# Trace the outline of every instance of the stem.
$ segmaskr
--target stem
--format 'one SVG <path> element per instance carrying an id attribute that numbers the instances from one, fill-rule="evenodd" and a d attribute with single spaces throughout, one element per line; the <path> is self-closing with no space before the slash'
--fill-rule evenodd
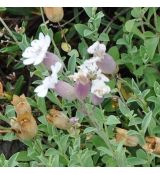
<path id="1" fill-rule="evenodd" d="M 153 8 L 154 14 L 154 23 L 156 28 L 156 30 L 158 26 L 156 25 L 158 24 L 157 21 L 157 17 L 156 10 L 157 9 Z"/>
<path id="2" fill-rule="evenodd" d="M 10 35 L 17 44 L 18 45 L 19 45 L 19 41 L 17 39 L 14 35 L 13 33 L 9 28 L 2 18 L 0 16 L 0 21 L 6 29 Z"/>
<path id="3" fill-rule="evenodd" d="M 57 47 L 53 38 L 52 36 L 51 40 L 55 50 L 55 52 L 61 59 L 61 57 L 60 53 Z M 44 16 L 43 10 L 41 6 L 40 9 L 43 22 L 46 27 L 47 31 L 49 30 L 46 24 L 46 22 Z"/>

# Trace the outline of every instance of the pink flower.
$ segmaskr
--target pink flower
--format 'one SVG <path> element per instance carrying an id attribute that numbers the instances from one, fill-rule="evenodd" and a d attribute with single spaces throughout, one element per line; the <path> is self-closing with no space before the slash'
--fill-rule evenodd
<path id="1" fill-rule="evenodd" d="M 75 91 L 76 95 L 79 100 L 84 100 L 88 95 L 90 90 L 91 84 L 90 86 L 90 82 L 88 82 L 85 84 L 84 84 L 79 81 L 76 82 L 74 88 L 75 86 Z"/>
<path id="2" fill-rule="evenodd" d="M 101 98 L 93 94 L 92 93 L 91 99 L 93 104 L 95 105 L 99 105 L 103 102 L 104 98 Z"/>
<path id="3" fill-rule="evenodd" d="M 43 64 L 45 65 L 48 70 L 51 70 L 51 66 L 54 65 L 55 65 L 56 62 L 59 62 L 63 65 L 63 64 L 59 57 L 56 55 L 50 52 L 47 52 L 43 60 Z M 63 68 L 63 66 L 61 67 Z"/>
<path id="4" fill-rule="evenodd" d="M 56 91 L 58 95 L 68 100 L 75 100 L 76 99 L 76 95 L 74 87 L 72 86 L 68 83 L 64 81 L 58 81 L 58 82 L 55 86 L 54 91 L 55 89 L 55 93 Z"/>
<path id="5" fill-rule="evenodd" d="M 105 54 L 103 58 L 98 61 L 97 60 L 97 65 L 101 70 L 103 73 L 108 74 L 112 74 L 116 72 L 117 68 L 116 62 L 114 60 L 109 54 Z"/>

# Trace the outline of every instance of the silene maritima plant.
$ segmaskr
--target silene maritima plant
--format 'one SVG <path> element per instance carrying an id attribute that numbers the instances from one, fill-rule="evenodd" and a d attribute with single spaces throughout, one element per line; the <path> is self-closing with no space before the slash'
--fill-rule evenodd
<path id="1" fill-rule="evenodd" d="M 0 34 L 1 46 L 0 51 L 1 55 L 0 60 L 0 111 L 0 166 L 35 166 L 58 167 L 76 166 L 85 167 L 104 166 L 108 167 L 149 166 L 158 166 L 160 162 L 160 122 L 159 118 L 160 108 L 160 78 L 159 74 L 160 60 L 160 26 L 160 10 L 155 8 L 70 8 L 70 9 L 59 7 L 47 7 L 43 8 L 0 8 Z M 14 13 L 15 19 L 12 18 Z"/>

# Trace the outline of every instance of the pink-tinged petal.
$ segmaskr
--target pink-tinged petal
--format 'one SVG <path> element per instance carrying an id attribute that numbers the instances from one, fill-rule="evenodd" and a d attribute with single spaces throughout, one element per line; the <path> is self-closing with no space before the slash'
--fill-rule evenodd
<path id="1" fill-rule="evenodd" d="M 96 105 L 100 105 L 102 103 L 104 99 L 99 97 L 95 95 L 92 95 L 91 98 L 93 104 Z"/>
<path id="2" fill-rule="evenodd" d="M 75 84 L 74 88 L 75 88 L 76 95 L 79 100 L 84 100 L 88 95 L 90 90 L 91 84 L 90 86 L 90 82 L 89 82 L 85 84 L 80 83 L 82 82 L 77 81 Z"/>
<path id="3" fill-rule="evenodd" d="M 112 74 L 116 72 L 117 68 L 116 62 L 114 60 L 109 54 L 105 54 L 104 58 L 97 62 L 98 67 L 102 70 L 103 73 L 108 74 Z"/>
<path id="4" fill-rule="evenodd" d="M 68 83 L 64 81 L 58 81 L 58 83 L 56 84 L 54 89 L 56 93 L 57 91 L 58 95 L 68 100 L 75 100 L 76 98 L 75 90 L 73 86 L 72 86 Z"/>
<path id="5" fill-rule="evenodd" d="M 50 52 L 47 52 L 45 57 L 43 61 L 43 64 L 48 68 L 46 69 L 51 70 L 51 66 L 54 65 L 55 65 L 56 61 L 57 62 L 63 63 L 62 62 L 58 56 Z"/>

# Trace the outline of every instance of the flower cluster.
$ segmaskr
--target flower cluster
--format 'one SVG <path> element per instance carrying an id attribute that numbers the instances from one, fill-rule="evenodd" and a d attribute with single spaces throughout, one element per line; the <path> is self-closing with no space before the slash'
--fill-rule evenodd
<path id="1" fill-rule="evenodd" d="M 88 96 L 89 92 L 91 92 L 92 98 L 92 103 L 96 105 L 101 103 L 103 100 L 104 95 L 110 93 L 110 87 L 105 83 L 109 82 L 109 79 L 104 74 L 109 73 L 107 74 L 111 74 L 115 72 L 116 68 L 116 64 L 111 56 L 105 53 L 106 49 L 105 44 L 100 44 L 98 41 L 88 48 L 88 53 L 93 54 L 93 57 L 88 60 L 84 61 L 84 63 L 83 64 L 79 66 L 79 69 L 77 73 L 74 73 L 74 75 L 70 75 L 69 78 L 76 82 L 75 85 L 75 89 L 77 96 L 78 99 L 83 100 Z M 104 66 L 104 64 L 106 65 L 108 66 Z"/>
<path id="2" fill-rule="evenodd" d="M 33 40 L 30 47 L 26 48 L 22 55 L 25 59 L 22 62 L 26 65 L 32 64 L 35 65 L 42 63 L 52 72 L 50 76 L 46 77 L 42 82 L 42 84 L 37 87 L 34 91 L 40 97 L 45 97 L 49 89 L 53 89 L 61 96 L 69 100 L 78 99 L 82 101 L 91 93 L 91 98 L 94 105 L 100 104 L 103 101 L 104 95 L 109 93 L 111 89 L 106 83 L 109 82 L 108 76 L 107 78 L 105 74 L 113 74 L 116 70 L 116 64 L 112 57 L 106 53 L 106 48 L 104 44 L 101 44 L 97 41 L 91 46 L 87 50 L 89 54 L 93 54 L 93 57 L 87 60 L 85 60 L 83 64 L 79 66 L 79 71 L 68 77 L 75 82 L 73 86 L 66 82 L 58 79 L 58 72 L 63 69 L 63 64 L 60 58 L 56 55 L 48 51 L 50 44 L 51 40 L 49 35 L 44 36 L 41 32 L 39 35 L 39 39 Z"/>

